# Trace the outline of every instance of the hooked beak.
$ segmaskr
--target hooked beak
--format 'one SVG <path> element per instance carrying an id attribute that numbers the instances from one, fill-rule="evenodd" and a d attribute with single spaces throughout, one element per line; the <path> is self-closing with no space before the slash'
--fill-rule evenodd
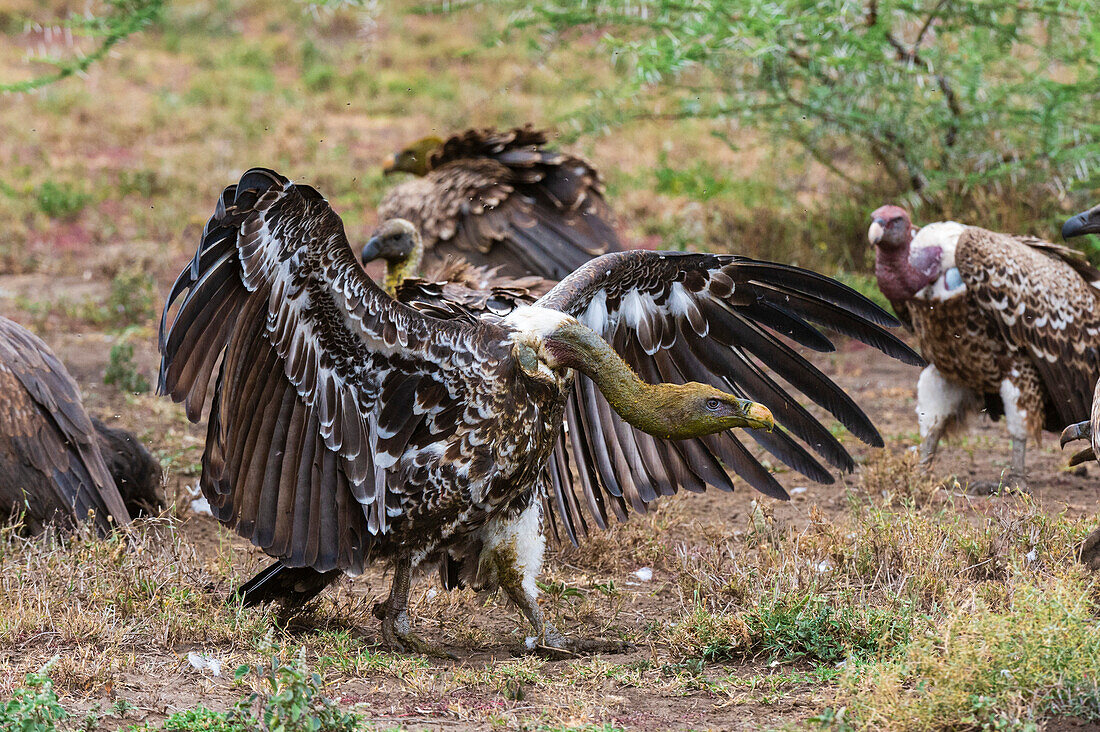
<path id="1" fill-rule="evenodd" d="M 1060 438 L 1060 447 L 1063 448 L 1069 443 L 1081 439 L 1091 439 L 1091 425 L 1089 421 L 1085 421 L 1067 426 L 1063 431 Z"/>
<path id="2" fill-rule="evenodd" d="M 736 426 L 755 429 L 763 429 L 770 432 L 774 429 L 774 417 L 768 408 L 761 404 L 747 400 L 739 400 L 737 405 L 743 416 L 739 416 L 744 422 Z"/>
<path id="3" fill-rule="evenodd" d="M 396 168 L 398 156 L 396 153 L 383 160 L 382 167 L 383 175 L 388 175 L 396 172 Z"/>
<path id="4" fill-rule="evenodd" d="M 1077 236 L 1100 233 L 1100 204 L 1084 212 L 1078 214 L 1067 220 L 1062 227 L 1061 234 L 1064 239 L 1069 239 Z"/>
<path id="5" fill-rule="evenodd" d="M 885 231 L 882 221 L 879 219 L 874 219 L 871 224 L 868 231 L 868 241 L 872 246 L 876 246 L 883 236 Z"/>
<path id="6" fill-rule="evenodd" d="M 361 252 L 361 263 L 365 265 L 379 257 L 380 245 L 378 237 L 372 237 L 363 248 Z"/>

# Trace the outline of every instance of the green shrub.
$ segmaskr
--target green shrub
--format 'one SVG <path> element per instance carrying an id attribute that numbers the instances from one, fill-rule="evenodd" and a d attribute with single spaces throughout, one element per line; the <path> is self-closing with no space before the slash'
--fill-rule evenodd
<path id="1" fill-rule="evenodd" d="M 56 183 L 51 180 L 47 180 L 35 189 L 36 204 L 40 211 L 53 218 L 72 218 L 82 211 L 91 199 L 91 195 L 68 183 Z"/>
<path id="2" fill-rule="evenodd" d="M 112 279 L 106 304 L 107 318 L 124 325 L 139 324 L 149 321 L 156 316 L 157 297 L 155 280 L 150 274 L 136 268 L 129 268 L 120 272 Z"/>
<path id="3" fill-rule="evenodd" d="M 52 683 L 47 674 L 50 666 L 58 659 L 56 657 L 36 673 L 28 674 L 25 678 L 25 686 L 14 691 L 12 698 L 0 707 L 0 730 L 7 732 L 54 732 L 57 728 L 55 724 L 69 716 L 58 702 Z"/>
<path id="4" fill-rule="evenodd" d="M 310 672 L 305 663 L 305 653 L 302 649 L 296 662 L 288 665 L 282 664 L 277 656 L 272 655 L 270 665 L 262 665 L 251 668 L 245 664 L 236 670 L 235 678 L 240 680 L 252 675 L 258 680 L 263 690 L 254 692 L 240 700 L 229 718 L 240 723 L 251 724 L 251 728 L 268 732 L 353 732 L 359 728 L 359 721 L 356 715 L 342 711 L 333 701 L 323 696 L 323 681 L 317 673 Z"/>
<path id="5" fill-rule="evenodd" d="M 151 389 L 149 381 L 137 368 L 133 359 L 134 351 L 133 344 L 124 338 L 110 348 L 108 365 L 104 375 L 104 384 L 116 386 L 119 390 L 134 393 L 148 393 Z"/>
<path id="6" fill-rule="evenodd" d="M 1100 128 L 1094 107 L 1100 72 L 1094 56 L 1099 30 L 1093 0 L 1008 4 L 974 0 L 946 3 L 913 3 L 900 0 L 829 0 L 812 4 L 797 0 L 705 0 L 684 4 L 652 0 L 602 0 L 590 3 L 531 4 L 497 0 L 515 12 L 512 26 L 573 37 L 580 29 L 597 28 L 605 49 L 617 63 L 620 83 L 594 91 L 592 105 L 574 116 L 582 130 L 607 130 L 634 119 L 712 119 L 733 148 L 742 127 L 761 131 L 779 157 L 796 145 L 834 175 L 836 181 L 883 198 L 901 196 L 930 205 L 936 213 L 949 215 L 960 206 L 979 211 L 1015 198 L 1032 220 L 1058 210 L 1067 189 L 1094 175 Z"/>

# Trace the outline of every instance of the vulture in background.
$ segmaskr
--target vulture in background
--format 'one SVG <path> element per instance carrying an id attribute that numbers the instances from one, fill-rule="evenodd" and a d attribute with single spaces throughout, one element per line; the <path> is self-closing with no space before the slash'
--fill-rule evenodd
<path id="1" fill-rule="evenodd" d="M 160 467 L 133 435 L 90 418 L 83 407 L 77 384 L 44 342 L 15 322 L 0 316 L 0 518 L 21 517 L 26 532 L 39 533 L 51 522 L 70 528 L 93 512 L 94 526 L 103 535 L 114 526 L 127 524 L 134 514 L 159 510 Z"/>
<path id="2" fill-rule="evenodd" d="M 1090 412 L 1093 388 L 1100 373 L 1097 347 L 1100 343 L 1100 273 L 1073 249 L 1034 238 L 997 233 L 950 221 L 930 224 L 915 231 L 905 210 L 889 204 L 874 211 L 868 237 L 876 252 L 875 271 L 879 288 L 918 337 L 922 354 L 930 365 L 921 373 L 917 388 L 917 408 L 921 438 L 920 465 L 929 471 L 941 439 L 949 429 L 960 428 L 968 415 L 985 407 L 992 417 L 1004 416 L 1012 445 L 1011 465 L 1000 481 L 972 484 L 974 492 L 989 492 L 1001 487 L 1027 490 L 1025 459 L 1027 437 L 1039 441 L 1042 430 L 1060 432 L 1064 425 L 1084 419 Z"/>
<path id="3" fill-rule="evenodd" d="M 1069 465 L 1075 465 L 1091 460 L 1095 460 L 1100 453 L 1100 380 L 1098 380 L 1094 394 L 1089 419 L 1067 426 L 1061 435 L 1061 444 L 1063 448 L 1070 442 L 1080 439 L 1089 440 L 1089 446 L 1072 457 Z M 1067 239 L 1088 234 L 1100 234 L 1100 205 L 1068 219 L 1062 227 L 1062 237 Z M 1086 538 L 1080 549 L 1080 559 L 1089 569 L 1100 570 L 1100 527 Z"/>
<path id="4" fill-rule="evenodd" d="M 384 165 L 384 173 L 406 172 L 417 176 L 390 189 L 378 207 L 379 220 L 402 218 L 414 223 L 424 239 L 426 264 L 455 255 L 473 264 L 499 267 L 502 275 L 516 277 L 534 274 L 557 282 L 596 255 L 623 250 L 613 227 L 613 214 L 603 198 L 601 178 L 592 166 L 576 156 L 546 149 L 547 134 L 528 126 L 505 131 L 490 129 L 472 129 L 443 140 L 430 136 L 393 155 Z"/>
<path id="5" fill-rule="evenodd" d="M 772 375 L 801 390 L 868 443 L 883 444 L 870 420 L 849 397 L 776 333 L 820 351 L 833 346 L 813 322 L 918 364 L 921 359 L 885 328 L 897 322 L 867 299 L 829 278 L 798 268 L 735 256 L 639 251 L 608 253 L 582 266 L 533 303 L 504 313 L 442 319 L 394 299 L 373 283 L 356 260 L 338 216 L 316 190 L 265 169 L 253 169 L 223 192 L 191 263 L 182 271 L 169 294 L 161 324 L 159 390 L 184 404 L 188 418 L 198 421 L 210 403 L 200 486 L 219 520 L 278 560 L 239 589 L 246 606 L 277 598 L 293 605 L 308 600 L 343 573 L 359 574 L 369 562 L 384 561 L 395 569 L 389 598 L 377 607 L 384 643 L 397 649 L 426 648 L 411 632 L 407 601 L 413 570 L 447 561 L 477 589 L 501 587 L 531 621 L 538 643 L 558 649 L 576 648 L 542 619 L 536 586 L 544 549 L 542 493 L 571 517 L 580 517 L 575 483 L 595 516 L 636 507 L 678 489 L 733 488 L 724 465 L 770 496 L 785 497 L 787 493 L 730 429 L 745 426 L 768 450 L 799 470 L 828 479 L 829 473 L 792 435 L 808 435 L 809 447 L 833 463 L 851 466 L 851 458 L 835 438 Z"/>

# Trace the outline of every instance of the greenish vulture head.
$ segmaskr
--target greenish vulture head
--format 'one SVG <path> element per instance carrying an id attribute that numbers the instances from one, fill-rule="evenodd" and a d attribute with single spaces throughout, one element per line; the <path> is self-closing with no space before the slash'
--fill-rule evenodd
<path id="1" fill-rule="evenodd" d="M 433 136 L 429 136 L 417 141 L 384 161 L 383 166 L 383 171 L 386 175 L 397 172 L 405 172 L 424 177 L 429 171 L 431 154 L 442 147 L 444 143 L 443 139 Z"/>

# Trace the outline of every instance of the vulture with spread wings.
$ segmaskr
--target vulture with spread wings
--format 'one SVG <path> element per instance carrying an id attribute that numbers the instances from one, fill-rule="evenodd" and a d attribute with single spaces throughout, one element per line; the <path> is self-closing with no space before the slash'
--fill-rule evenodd
<path id="1" fill-rule="evenodd" d="M 623 249 L 613 228 L 613 214 L 604 199 L 599 174 L 590 164 L 576 156 L 546 149 L 547 134 L 528 126 L 505 131 L 473 128 L 444 140 L 436 137 L 425 138 L 396 153 L 384 166 L 385 173 L 407 172 L 417 176 L 392 188 L 379 205 L 379 219 L 403 218 L 412 222 L 422 233 L 428 263 L 456 255 L 476 265 L 500 266 L 503 276 L 537 275 L 558 281 L 592 257 Z"/>
<path id="2" fill-rule="evenodd" d="M 770 368 L 873 445 L 882 441 L 867 417 L 846 394 L 775 333 L 821 351 L 832 349 L 829 341 L 811 322 L 857 338 L 896 357 L 920 364 L 920 358 L 884 328 L 896 322 L 868 300 L 831 279 L 797 268 L 734 256 L 633 251 L 607 254 L 584 265 L 535 302 L 498 315 L 492 306 L 472 317 L 439 317 L 389 297 L 365 275 L 349 246 L 340 220 L 318 192 L 265 169 L 253 169 L 223 193 L 196 254 L 169 294 L 161 329 L 161 390 L 182 403 L 194 421 L 211 401 L 201 486 L 217 518 L 279 560 L 241 588 L 246 604 L 277 598 L 304 602 L 343 572 L 354 574 L 375 559 L 393 563 L 391 596 L 379 607 L 384 641 L 395 647 L 419 646 L 410 631 L 407 602 L 412 569 L 445 560 L 477 588 L 500 586 L 529 618 L 541 643 L 564 648 L 569 643 L 544 622 L 535 597 L 544 546 L 540 493 L 547 494 L 566 526 L 576 526 L 585 503 L 598 523 L 676 489 L 733 488 L 723 463 L 768 495 L 785 496 L 783 489 L 729 428 L 782 425 L 784 430 L 750 432 L 773 454 L 809 475 L 828 481 L 829 473 L 794 436 L 836 466 L 851 467 L 851 458 L 835 438 L 768 373 Z M 580 498 L 569 461 L 576 461 Z"/>
<path id="3" fill-rule="evenodd" d="M 132 514 L 160 509 L 159 466 L 133 435 L 90 418 L 84 408 L 76 382 L 46 344 L 19 324 L 0 316 L 0 518 L 19 515 L 27 531 L 38 534 L 50 522 L 70 527 L 92 515 L 95 528 L 104 534 L 114 526 L 128 524 Z"/>

